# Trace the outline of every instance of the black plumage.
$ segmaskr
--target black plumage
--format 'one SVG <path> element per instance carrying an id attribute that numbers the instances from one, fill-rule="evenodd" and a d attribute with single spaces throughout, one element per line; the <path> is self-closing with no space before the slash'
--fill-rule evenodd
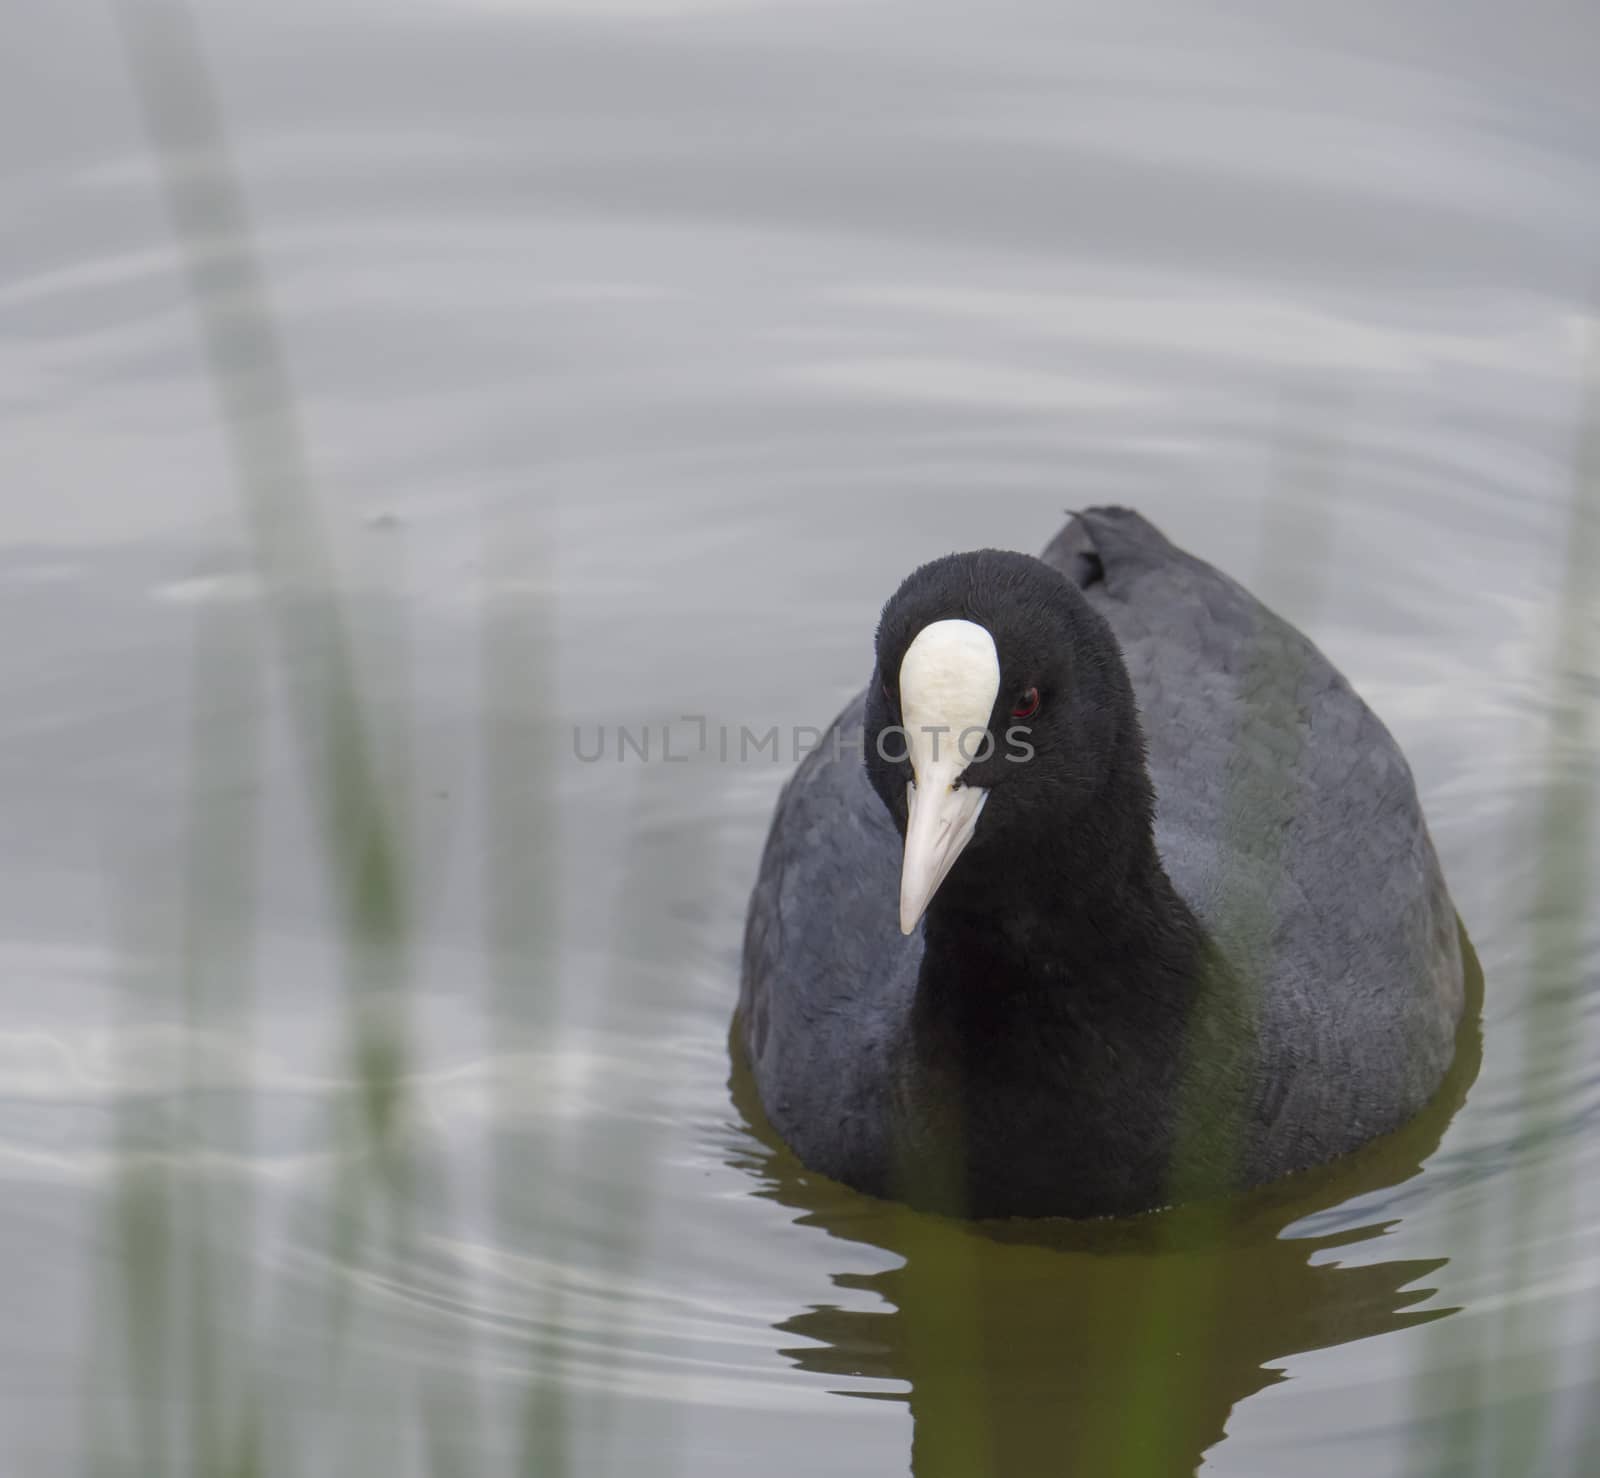
<path id="1" fill-rule="evenodd" d="M 1457 925 L 1407 766 L 1391 736 L 1319 650 L 1230 579 L 1174 546 L 1137 513 L 1099 508 L 1076 515 L 1040 558 L 992 550 L 947 557 L 913 572 L 883 609 L 872 679 L 784 788 L 749 905 L 737 1039 L 773 1126 L 806 1165 L 866 1191 L 964 1215 L 1097 1215 L 1129 1212 L 1251 1185 L 1330 1159 L 1400 1125 L 1426 1103 L 1448 1068 L 1463 996 Z M 961 777 L 989 793 L 974 835 L 909 938 L 895 922 L 909 767 L 879 735 L 899 721 L 895 678 L 907 645 L 931 621 L 974 620 L 993 636 L 1002 671 L 989 752 Z M 1039 689 L 1021 760 L 1010 716 L 1018 696 Z"/>

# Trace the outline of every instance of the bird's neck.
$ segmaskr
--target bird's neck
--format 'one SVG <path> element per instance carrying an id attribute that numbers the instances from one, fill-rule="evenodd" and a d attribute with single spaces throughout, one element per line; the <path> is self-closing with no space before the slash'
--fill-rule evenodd
<path id="1" fill-rule="evenodd" d="M 1128 839 L 1088 835 L 1076 845 L 1067 843 L 1052 855 L 1005 858 L 986 876 L 980 892 L 948 886 L 928 911 L 918 995 L 930 1006 L 979 996 L 1010 995 L 1028 999 L 1033 1010 L 1047 1011 L 1107 995 L 1142 1014 L 1166 1002 L 1180 1016 L 1206 940 L 1200 925 L 1169 879 L 1147 826 Z"/>
<path id="2" fill-rule="evenodd" d="M 1192 975 L 1203 936 L 1194 914 L 1175 889 L 1161 861 L 1154 837 L 1155 796 L 1135 718 L 1131 717 L 1093 798 L 1069 816 L 1040 816 L 1030 837 L 962 862 L 933 899 L 927 915 L 922 982 L 926 992 L 1040 988 L 1052 998 L 1069 989 L 1081 996 L 1103 986 L 1125 994 L 1130 982 L 1155 981 L 1166 996 L 1166 977 Z M 1004 968 L 1003 977 L 990 976 L 990 967 Z"/>
<path id="3" fill-rule="evenodd" d="M 1179 1105 L 1190 1063 L 1187 1036 L 1211 977 L 1211 943 L 1161 865 L 1148 820 L 1122 824 L 1113 835 L 1084 834 L 1045 857 L 1019 858 L 983 889 L 986 899 L 959 896 L 960 880 L 953 874 L 926 917 L 925 947 L 905 1047 L 900 1105 L 904 1158 L 927 1183 L 903 1188 L 908 1198 L 949 1209 L 990 1208 L 1008 1215 L 1067 1210 L 1072 1214 L 1104 1214 L 1165 1199 Z M 1063 1207 L 1068 1192 L 1083 1199 Z"/>

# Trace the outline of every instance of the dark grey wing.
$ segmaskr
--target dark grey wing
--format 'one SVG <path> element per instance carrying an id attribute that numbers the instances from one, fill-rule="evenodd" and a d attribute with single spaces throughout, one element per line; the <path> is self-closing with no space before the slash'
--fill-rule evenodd
<path id="1" fill-rule="evenodd" d="M 1433 1093 L 1450 1060 L 1464 996 L 1456 921 L 1406 761 L 1384 726 L 1316 647 L 1227 576 L 1174 546 L 1142 517 L 1126 509 L 1093 509 L 1074 517 L 1043 556 L 1075 580 L 1118 637 L 1138 699 L 1157 796 L 1157 844 L 1175 884 L 1258 994 L 1269 1098 L 1262 1106 L 1275 1154 L 1333 1151 L 1403 1121 Z"/>
<path id="2" fill-rule="evenodd" d="M 776 1130 L 807 1165 L 864 1189 L 886 1188 L 889 1063 L 894 1036 L 907 1017 L 921 954 L 921 934 L 903 937 L 896 922 L 901 841 L 866 775 L 862 752 L 863 698 L 855 697 L 785 786 L 774 817 L 746 918 L 739 1030 L 764 1107 Z"/>

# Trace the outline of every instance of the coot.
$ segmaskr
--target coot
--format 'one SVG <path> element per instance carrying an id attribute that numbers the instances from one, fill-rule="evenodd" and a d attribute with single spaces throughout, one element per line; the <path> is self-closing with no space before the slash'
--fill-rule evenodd
<path id="1" fill-rule="evenodd" d="M 1039 558 L 991 549 L 941 558 L 911 573 L 881 612 L 872 677 L 790 779 L 776 810 L 749 906 L 735 1035 L 771 1124 L 806 1166 L 873 1194 L 976 1217 L 1122 1214 L 1253 1186 L 1343 1154 L 1414 1116 L 1447 1072 L 1464 997 L 1458 927 L 1407 765 L 1390 734 L 1316 647 L 1227 576 L 1177 547 L 1134 511 L 1104 507 L 1076 514 Z"/>

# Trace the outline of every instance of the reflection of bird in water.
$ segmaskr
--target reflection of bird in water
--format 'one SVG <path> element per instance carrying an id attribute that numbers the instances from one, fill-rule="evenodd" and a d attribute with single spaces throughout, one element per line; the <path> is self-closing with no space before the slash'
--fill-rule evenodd
<path id="1" fill-rule="evenodd" d="M 1284 1229 L 1308 1215 L 1410 1178 L 1433 1151 L 1478 1070 L 1481 977 L 1463 939 L 1468 968 L 1468 1010 L 1453 1071 L 1436 1100 L 1412 1124 L 1345 1160 L 1244 1197 L 1125 1220 L 970 1223 L 927 1215 L 856 1193 L 805 1171 L 770 1133 L 744 1071 L 734 1072 L 734 1100 L 765 1144 L 748 1165 L 766 1180 L 762 1193 L 803 1213 L 799 1220 L 843 1239 L 871 1244 L 904 1258 L 903 1266 L 878 1274 L 837 1276 L 837 1286 L 876 1292 L 887 1307 L 870 1313 L 825 1305 L 797 1314 L 776 1327 L 803 1341 L 783 1353 L 809 1371 L 903 1382 L 914 1423 L 912 1470 L 919 1478 L 1056 1475 L 1188 1475 L 1223 1434 L 1234 1404 L 1282 1378 L 1272 1362 L 1445 1317 L 1449 1309 L 1418 1309 L 1434 1290 L 1412 1286 L 1444 1264 L 1443 1257 L 1340 1265 L 1338 1252 L 1381 1236 L 1393 1221 L 1376 1221 L 1317 1236 L 1285 1238 Z"/>

